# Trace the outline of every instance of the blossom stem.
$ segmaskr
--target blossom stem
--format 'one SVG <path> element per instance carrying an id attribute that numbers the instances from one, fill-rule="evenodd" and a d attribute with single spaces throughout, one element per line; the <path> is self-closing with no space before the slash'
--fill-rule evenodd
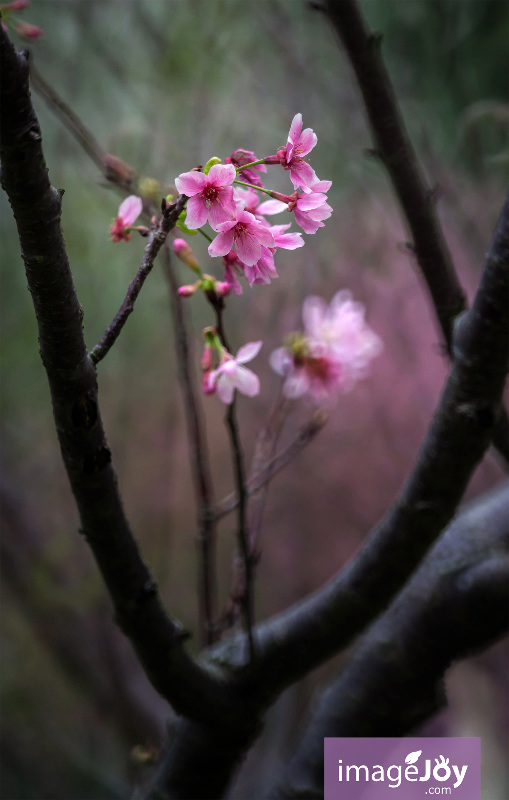
<path id="1" fill-rule="evenodd" d="M 238 597 L 232 599 L 241 604 L 243 621 L 249 643 L 249 658 L 252 663 L 255 658 L 255 645 L 253 632 L 254 624 L 254 565 L 255 561 L 250 546 L 247 519 L 247 506 L 248 496 L 246 472 L 243 452 L 240 440 L 234 397 L 226 412 L 225 421 L 230 438 L 238 500 L 238 529 L 237 533 L 239 553 L 243 563 L 244 583 Z M 217 320 L 217 332 L 225 348 L 230 351 L 224 332 L 222 316 L 222 305 L 214 304 Z"/>
<path id="2" fill-rule="evenodd" d="M 262 192 L 271 196 L 271 190 L 268 190 L 262 187 L 258 186 L 242 181 L 238 180 L 234 180 L 234 183 L 237 184 Z"/>
<path id="3" fill-rule="evenodd" d="M 266 163 L 264 159 L 260 159 L 242 166 L 236 168 L 237 174 L 251 167 Z"/>
<path id="4" fill-rule="evenodd" d="M 210 244 L 213 240 L 214 239 L 201 228 L 197 228 L 198 232 L 209 241 Z"/>

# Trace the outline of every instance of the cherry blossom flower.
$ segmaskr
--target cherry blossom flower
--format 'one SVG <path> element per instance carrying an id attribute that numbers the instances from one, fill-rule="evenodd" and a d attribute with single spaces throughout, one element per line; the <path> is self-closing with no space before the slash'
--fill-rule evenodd
<path id="1" fill-rule="evenodd" d="M 256 396 L 260 390 L 259 378 L 253 372 L 242 365 L 251 360 L 258 354 L 262 346 L 262 341 L 248 343 L 239 349 L 235 357 L 223 349 L 221 355 L 221 363 L 217 369 L 204 373 L 203 380 L 203 387 L 206 394 L 210 394 L 215 390 L 224 404 L 231 404 L 233 400 L 235 389 L 250 397 Z"/>
<path id="2" fill-rule="evenodd" d="M 196 229 L 201 227 L 208 221 L 214 231 L 220 230 L 218 225 L 234 220 L 236 215 L 236 208 L 232 184 L 237 174 L 235 168 L 232 164 L 214 164 L 207 175 L 201 172 L 192 171 L 180 174 L 174 181 L 178 192 L 188 197 L 186 222 L 187 228 Z"/>
<path id="3" fill-rule="evenodd" d="M 324 192 L 328 190 L 333 183 L 330 181 L 317 181 L 304 193 L 300 194 L 297 190 L 291 196 L 276 192 L 272 192 L 271 196 L 276 199 L 268 202 L 276 203 L 280 206 L 286 206 L 288 211 L 294 211 L 296 221 L 305 232 L 309 234 L 315 234 L 319 227 L 324 227 L 323 220 L 329 218 L 332 212 L 332 208 L 327 202 L 327 196 Z M 265 213 L 270 213 L 265 210 Z"/>
<path id="4" fill-rule="evenodd" d="M 332 212 L 332 208 L 327 202 L 327 195 L 317 192 L 313 192 L 300 195 L 293 206 L 289 205 L 288 209 L 294 211 L 296 222 L 307 234 L 315 234 L 319 227 L 324 227 L 324 220 L 329 218 Z"/>
<path id="5" fill-rule="evenodd" d="M 113 224 L 111 225 L 110 232 L 113 242 L 128 241 L 131 239 L 130 229 L 142 211 L 143 206 L 141 198 L 134 195 L 130 195 L 121 203 L 118 210 L 118 214 Z"/>
<path id="6" fill-rule="evenodd" d="M 237 168 L 244 166 L 258 160 L 254 152 L 242 149 L 238 149 L 232 153 L 230 157 L 225 158 L 225 163 L 232 164 Z M 240 170 L 238 175 L 240 179 L 257 186 L 263 186 L 261 181 L 257 172 L 266 172 L 267 168 L 263 163 L 249 168 L 246 170 Z"/>
<path id="7" fill-rule="evenodd" d="M 370 361 L 383 349 L 381 341 L 364 320 L 364 306 L 352 300 L 350 292 L 344 291 L 336 294 L 329 305 L 319 297 L 307 297 L 303 306 L 304 334 L 295 334 L 289 338 L 287 345 L 273 352 L 270 359 L 271 366 L 279 374 L 285 377 L 284 393 L 287 397 L 296 398 L 308 393 L 318 402 L 330 402 L 336 395 L 348 392 L 356 382 L 368 374 Z"/>
<path id="8" fill-rule="evenodd" d="M 290 171 L 290 177 L 295 189 L 300 188 L 306 189 L 318 181 L 316 174 L 310 165 L 303 159 L 315 146 L 317 142 L 317 137 L 313 130 L 309 128 L 302 131 L 302 117 L 300 113 L 295 115 L 291 124 L 286 146 L 278 149 L 277 159 L 284 169 Z M 266 163 L 275 163 L 274 157 L 265 158 Z"/>
<path id="9" fill-rule="evenodd" d="M 266 225 L 256 219 L 254 215 L 244 210 L 239 210 L 237 214 L 237 219 L 218 225 L 218 235 L 209 246 L 208 251 L 212 257 L 221 256 L 226 256 L 234 246 L 240 260 L 246 265 L 251 266 L 257 263 L 261 257 L 261 247 L 275 247 L 274 237 Z"/>

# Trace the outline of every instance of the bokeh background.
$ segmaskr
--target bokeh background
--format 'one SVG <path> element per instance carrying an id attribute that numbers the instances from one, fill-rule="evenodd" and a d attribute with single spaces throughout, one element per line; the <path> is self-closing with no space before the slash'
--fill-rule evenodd
<path id="1" fill-rule="evenodd" d="M 266 618 L 321 585 L 355 553 L 362 541 L 393 500 L 414 462 L 448 371 L 433 313 L 415 264 L 404 245 L 408 235 L 381 164 L 365 154 L 372 143 L 351 69 L 323 17 L 299 0 L 36 0 L 24 18 L 44 28 L 44 36 L 29 48 L 37 70 L 86 123 L 104 149 L 170 189 L 176 175 L 216 155 L 223 158 L 240 146 L 265 156 L 284 143 L 292 116 L 299 111 L 319 138 L 311 160 L 320 178 L 334 180 L 328 197 L 335 214 L 299 251 L 278 253 L 279 280 L 268 287 L 256 287 L 228 303 L 225 323 L 234 346 L 263 337 L 264 346 L 254 365 L 263 385 L 256 400 L 239 399 L 239 412 L 247 459 L 279 385 L 268 365 L 269 354 L 299 322 L 302 300 L 312 292 L 328 299 L 346 287 L 366 306 L 367 319 L 386 345 L 368 378 L 340 401 L 322 434 L 273 483 L 266 512 L 257 588 L 257 617 Z M 52 421 L 47 383 L 38 353 L 36 327 L 9 205 L 2 192 L 0 226 L 2 284 L 1 347 L 2 536 L 1 693 L 1 792 L 5 800 L 102 800 L 129 796 L 130 786 L 143 781 L 162 738 L 168 710 L 149 685 L 113 621 L 105 591 L 78 530 L 78 519 L 62 465 Z M 461 281 L 472 298 L 501 203 L 508 175 L 509 6 L 502 0 L 365 0 L 362 4 L 370 25 L 383 33 L 383 51 L 412 138 L 431 186 L 437 187 L 437 208 Z M 182 401 L 177 381 L 168 288 L 157 264 L 120 339 L 98 370 L 102 413 L 129 518 L 171 613 L 197 634 L 195 518 Z M 121 199 L 34 91 L 51 181 L 63 190 L 63 225 L 89 347 L 95 344 L 114 315 L 139 264 L 144 240 L 113 245 L 107 233 Z M 502 800 L 508 789 L 503 750 L 507 745 L 507 643 L 499 643 L 483 655 L 453 667 L 448 678 L 450 708 L 427 729 L 437 735 L 482 735 L 487 798 Z M 244 765 L 232 798 L 259 797 L 291 749 L 314 691 L 338 668 L 339 658 L 287 692 L 270 713 L 266 732 Z M 203 400 L 217 499 L 231 492 L 230 457 L 220 401 L 212 396 Z M 221 599 L 227 599 L 235 523 L 228 517 L 221 525 L 217 556 Z M 504 474 L 490 453 L 471 481 L 470 498 L 500 481 Z M 198 363 L 202 328 L 212 322 L 204 301 L 189 300 Z M 292 409 L 282 445 L 313 410 L 302 401 Z M 191 240 L 205 270 L 219 274 L 220 262 L 207 259 L 205 240 Z M 291 190 L 288 176 L 277 174 L 274 189 Z M 181 283 L 190 281 L 182 265 Z"/>

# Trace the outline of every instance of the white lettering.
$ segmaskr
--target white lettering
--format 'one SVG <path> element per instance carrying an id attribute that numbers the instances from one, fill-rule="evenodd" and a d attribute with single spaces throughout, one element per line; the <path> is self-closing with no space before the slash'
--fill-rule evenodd
<path id="1" fill-rule="evenodd" d="M 454 783 L 454 788 L 457 788 L 462 782 L 466 773 L 468 766 L 464 765 L 461 770 L 461 773 L 460 771 L 456 765 L 453 765 L 453 770 L 455 774 L 457 779 L 456 783 Z"/>
<path id="2" fill-rule="evenodd" d="M 341 759 L 338 761 L 339 765 L 339 777 L 338 779 L 341 783 L 342 779 L 342 759 Z"/>
<path id="3" fill-rule="evenodd" d="M 430 762 L 431 761 L 427 759 L 425 762 L 426 768 L 425 775 L 419 778 L 419 781 L 425 781 L 429 780 L 431 772 Z"/>
<path id="4" fill-rule="evenodd" d="M 440 757 L 441 760 L 435 758 L 436 765 L 433 769 L 433 776 L 436 780 L 441 781 L 448 780 L 451 774 L 451 770 L 448 764 L 450 759 L 445 759 L 442 754 Z M 443 770 L 444 775 L 440 775 L 439 772 Z"/>
<path id="5" fill-rule="evenodd" d="M 384 781 L 384 770 L 382 766 L 380 765 L 375 765 L 371 776 L 371 780 L 376 782 L 379 781 Z"/>
<path id="6" fill-rule="evenodd" d="M 348 765 L 346 769 L 347 771 L 347 776 L 346 780 L 349 781 L 350 779 L 350 770 L 355 770 L 356 774 L 355 781 L 359 781 L 360 770 L 365 770 L 365 780 L 369 782 L 369 774 L 368 767 L 364 765 L 356 766 L 358 765 Z"/>
<path id="7" fill-rule="evenodd" d="M 418 769 L 415 765 L 411 765 L 405 768 L 405 776 L 406 780 L 411 781 L 416 781 L 418 777 L 410 777 L 410 774 L 415 775 L 419 774 L 418 773 Z"/>
<path id="8" fill-rule="evenodd" d="M 401 782 L 401 774 L 402 770 L 400 766 L 395 765 L 391 765 L 387 770 L 387 777 L 389 781 L 393 781 L 395 783 L 389 783 L 389 788 L 396 788 L 400 786 Z M 391 776 L 391 772 L 391 771 L 396 770 L 396 777 Z"/>

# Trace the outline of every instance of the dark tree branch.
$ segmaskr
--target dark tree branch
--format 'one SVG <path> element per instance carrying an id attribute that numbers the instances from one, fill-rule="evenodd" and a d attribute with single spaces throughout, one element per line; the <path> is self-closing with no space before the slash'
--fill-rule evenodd
<path id="1" fill-rule="evenodd" d="M 68 599 L 70 593 L 76 592 L 75 580 L 47 557 L 43 535 L 37 523 L 27 511 L 22 494 L 7 477 L 4 469 L 0 465 L 0 568 L 4 587 L 9 589 L 35 635 L 51 653 L 71 682 L 79 688 L 95 707 L 102 718 L 107 717 L 129 747 L 141 741 L 157 741 L 161 731 L 153 707 L 132 685 L 131 676 L 139 671 L 134 654 L 119 647 L 118 638 L 112 636 L 111 622 L 104 614 L 82 615 Z M 41 591 L 34 591 L 34 576 Z"/>
<path id="2" fill-rule="evenodd" d="M 0 151 L 2 166 L 2 184 L 9 198 L 17 224 L 29 288 L 32 295 L 38 323 L 40 352 L 48 377 L 57 432 L 64 462 L 80 514 L 82 531 L 92 550 L 113 602 L 118 624 L 131 641 L 153 685 L 179 712 L 202 720 L 237 713 L 224 683 L 195 663 L 183 649 L 181 628 L 169 618 L 163 608 L 153 579 L 141 557 L 125 516 L 99 413 L 95 370 L 86 352 L 81 323 L 83 313 L 76 296 L 60 225 L 60 195 L 50 184 L 42 152 L 40 128 L 31 103 L 28 87 L 28 66 L 25 56 L 15 52 L 4 30 L 0 28 L 1 88 Z"/>
<path id="3" fill-rule="evenodd" d="M 470 656 L 507 632 L 509 624 L 509 484 L 506 483 L 472 504 L 449 526 L 410 582 L 385 613 L 367 633 L 345 670 L 323 695 L 322 699 L 278 787 L 270 797 L 276 800 L 287 798 L 323 798 L 324 737 L 353 737 L 406 736 L 446 703 L 442 678 L 452 662 Z"/>
<path id="4" fill-rule="evenodd" d="M 202 637 L 204 644 L 211 644 L 214 637 L 215 595 L 215 533 L 216 521 L 213 515 L 213 491 L 205 435 L 190 363 L 189 337 L 183 307 L 177 292 L 178 286 L 169 251 L 167 247 L 165 253 L 166 265 L 165 269 L 170 287 L 170 296 L 175 332 L 176 350 L 180 384 L 182 388 L 190 446 L 192 474 L 198 503 L 198 535 L 201 558 L 199 585 Z M 100 169 L 106 178 L 125 192 L 131 191 L 136 172 L 115 156 L 105 154 L 93 135 L 63 99 L 37 73 L 30 76 L 34 87 Z M 124 304 L 129 301 L 129 295 L 116 318 L 124 317 Z M 149 204 L 144 202 L 145 213 L 150 213 Z M 131 286 L 135 289 L 137 277 Z"/>
<path id="5" fill-rule="evenodd" d="M 150 231 L 144 251 L 144 257 L 135 277 L 129 285 L 124 301 L 112 322 L 107 329 L 100 342 L 90 351 L 89 356 L 94 366 L 103 359 L 116 341 L 128 318 L 134 309 L 134 304 L 141 290 L 146 279 L 152 270 L 155 260 L 169 233 L 175 226 L 179 216 L 183 210 L 187 201 L 187 196 L 180 195 L 174 204 L 168 205 L 163 201 L 162 215 L 160 221 L 154 225 Z"/>
<path id="6" fill-rule="evenodd" d="M 466 306 L 466 298 L 457 277 L 434 207 L 432 192 L 426 182 L 400 112 L 392 85 L 381 54 L 381 35 L 371 32 L 362 14 L 357 0 L 325 0 L 316 6 L 327 15 L 345 50 L 356 75 L 376 147 L 375 151 L 386 168 L 413 238 L 413 250 L 421 271 L 430 293 L 440 327 L 443 333 L 449 355 L 452 355 L 454 321 Z M 501 408 L 493 432 L 493 443 L 504 460 L 506 469 L 509 464 L 509 422 L 505 410 Z"/>
<path id="7" fill-rule="evenodd" d="M 346 646 L 383 609 L 402 586 L 453 515 L 473 471 L 486 449 L 496 420 L 508 365 L 509 337 L 507 293 L 509 288 L 509 197 L 503 208 L 478 291 L 472 309 L 461 317 L 457 326 L 451 372 L 429 431 L 422 446 L 415 468 L 394 505 L 366 542 L 360 553 L 347 568 L 316 594 L 258 629 L 258 660 L 255 681 L 257 691 L 281 690 Z"/>

